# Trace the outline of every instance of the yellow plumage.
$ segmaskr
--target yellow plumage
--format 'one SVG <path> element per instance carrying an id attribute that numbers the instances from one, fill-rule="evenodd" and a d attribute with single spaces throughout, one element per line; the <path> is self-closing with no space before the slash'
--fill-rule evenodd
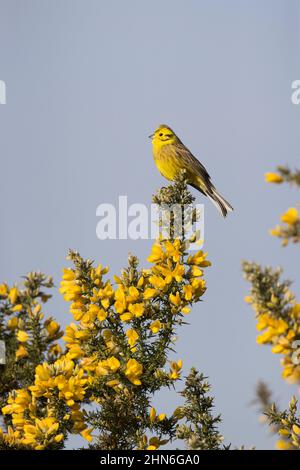
<path id="1" fill-rule="evenodd" d="M 151 136 L 153 147 L 153 156 L 157 167 L 162 175 L 169 180 L 174 180 L 180 170 L 186 170 L 187 182 L 205 195 L 211 200 L 225 218 L 228 211 L 233 211 L 232 207 L 217 191 L 210 179 L 210 177 L 204 166 L 198 161 L 176 135 L 171 128 L 165 125 L 160 125 Z"/>

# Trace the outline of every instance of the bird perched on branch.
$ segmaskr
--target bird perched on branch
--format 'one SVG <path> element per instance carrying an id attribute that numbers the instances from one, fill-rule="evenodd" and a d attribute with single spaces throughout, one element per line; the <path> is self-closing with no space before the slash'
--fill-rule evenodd
<path id="1" fill-rule="evenodd" d="M 210 199 L 225 218 L 229 211 L 233 211 L 232 207 L 217 191 L 211 181 L 210 176 L 205 168 L 180 140 L 172 130 L 171 128 L 163 124 L 157 128 L 153 134 L 149 136 L 152 140 L 153 148 L 153 156 L 157 167 L 161 174 L 166 178 L 173 181 L 181 170 L 185 170 L 187 177 L 187 183 L 197 189 Z"/>

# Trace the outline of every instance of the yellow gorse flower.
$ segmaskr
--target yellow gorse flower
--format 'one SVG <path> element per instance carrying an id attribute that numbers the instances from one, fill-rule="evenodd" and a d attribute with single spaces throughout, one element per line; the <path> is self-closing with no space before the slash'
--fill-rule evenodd
<path id="1" fill-rule="evenodd" d="M 147 261 L 150 263 L 157 263 L 162 261 L 166 258 L 166 254 L 163 249 L 162 245 L 159 243 L 157 243 L 152 246 L 152 250 L 150 255 L 148 256 Z"/>
<path id="2" fill-rule="evenodd" d="M 0 296 L 5 297 L 7 296 L 8 292 L 8 288 L 6 284 L 0 284 Z"/>
<path id="3" fill-rule="evenodd" d="M 145 308 L 143 303 L 137 303 L 133 304 L 129 304 L 128 307 L 129 312 L 132 313 L 133 316 L 138 318 L 142 316 L 144 312 L 144 308 Z"/>
<path id="4" fill-rule="evenodd" d="M 126 367 L 125 374 L 129 381 L 135 385 L 141 385 L 141 381 L 140 378 L 143 372 L 143 366 L 140 364 L 134 359 L 131 359 L 127 362 Z"/>
<path id="5" fill-rule="evenodd" d="M 90 442 L 93 440 L 93 437 L 91 436 L 91 432 L 94 430 L 90 429 L 87 428 L 82 431 L 81 432 L 82 438 L 83 436 L 85 440 L 86 439 L 89 443 Z"/>
<path id="6" fill-rule="evenodd" d="M 99 362 L 97 367 L 96 368 L 96 375 L 99 376 L 105 376 L 110 374 L 111 373 L 115 373 L 120 367 L 120 361 L 116 358 L 112 356 L 109 359 L 103 360 Z"/>
<path id="7" fill-rule="evenodd" d="M 154 288 L 147 288 L 146 290 L 145 288 L 144 294 L 143 296 L 145 300 L 148 300 L 154 298 L 157 294 L 157 290 Z"/>
<path id="8" fill-rule="evenodd" d="M 14 312 L 20 312 L 23 308 L 22 304 L 18 304 L 16 305 L 12 308 L 13 313 Z"/>
<path id="9" fill-rule="evenodd" d="M 29 338 L 29 334 L 25 331 L 19 330 L 17 333 L 17 337 L 18 341 L 22 343 L 26 343 L 27 342 Z"/>
<path id="10" fill-rule="evenodd" d="M 29 354 L 26 348 L 22 345 L 20 345 L 16 351 L 15 356 L 16 356 L 16 360 L 18 360 L 28 356 Z"/>
<path id="11" fill-rule="evenodd" d="M 74 271 L 70 269 L 64 268 L 63 271 L 63 279 L 61 283 L 60 292 L 64 295 L 64 299 L 67 301 L 75 301 L 78 299 L 80 299 L 80 295 L 82 291 L 81 286 L 77 283 L 76 279 L 76 275 Z"/>
<path id="12" fill-rule="evenodd" d="M 163 325 L 162 324 L 160 321 L 161 320 L 155 320 L 155 321 L 151 323 L 150 328 L 153 334 L 157 334 L 161 329 Z"/>
<path id="13" fill-rule="evenodd" d="M 60 328 L 59 324 L 55 321 L 53 320 L 51 320 L 45 324 L 47 332 L 48 332 L 49 336 L 53 336 L 58 332 Z"/>
<path id="14" fill-rule="evenodd" d="M 265 174 L 265 181 L 269 183 L 276 183 L 278 184 L 283 182 L 283 178 L 278 174 L 273 172 L 270 172 Z"/>
<path id="15" fill-rule="evenodd" d="M 18 326 L 19 321 L 18 317 L 14 317 L 10 318 L 7 322 L 7 325 L 10 330 L 15 330 Z"/>
<path id="16" fill-rule="evenodd" d="M 182 368 L 182 360 L 178 360 L 177 362 L 173 361 L 171 362 L 170 367 L 170 377 L 172 380 L 176 380 L 180 377 L 180 373 Z"/>
<path id="17" fill-rule="evenodd" d="M 162 421 L 166 418 L 166 414 L 164 413 L 160 413 L 162 414 L 157 415 L 155 408 L 152 407 L 149 414 L 150 422 L 153 423 L 156 421 Z"/>
<path id="18" fill-rule="evenodd" d="M 127 329 L 126 335 L 128 339 L 128 343 L 132 348 L 135 345 L 139 337 L 138 333 L 132 328 L 128 330 Z"/>
<path id="19" fill-rule="evenodd" d="M 286 213 L 281 216 L 281 221 L 289 225 L 294 225 L 299 220 L 299 214 L 297 209 L 292 207 L 287 210 Z"/>
<path id="20" fill-rule="evenodd" d="M 18 288 L 14 287 L 12 288 L 11 288 L 8 294 L 8 297 L 12 304 L 15 304 L 18 299 L 20 293 L 19 292 Z"/>

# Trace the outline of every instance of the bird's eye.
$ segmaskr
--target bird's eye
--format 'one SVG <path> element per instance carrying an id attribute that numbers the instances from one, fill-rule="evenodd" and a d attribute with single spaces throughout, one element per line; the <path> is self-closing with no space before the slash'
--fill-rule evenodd
<path id="1" fill-rule="evenodd" d="M 163 133 L 159 133 L 159 136 L 163 136 Z"/>

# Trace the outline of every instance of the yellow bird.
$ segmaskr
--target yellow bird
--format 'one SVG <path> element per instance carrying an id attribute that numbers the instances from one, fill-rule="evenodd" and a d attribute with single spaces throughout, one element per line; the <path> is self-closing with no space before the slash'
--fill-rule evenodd
<path id="1" fill-rule="evenodd" d="M 226 216 L 229 211 L 233 211 L 232 207 L 217 191 L 211 181 L 210 176 L 204 166 L 192 154 L 176 135 L 171 128 L 163 124 L 157 128 L 153 134 L 149 136 L 152 140 L 153 148 L 153 156 L 157 167 L 161 174 L 166 178 L 173 181 L 181 170 L 186 170 L 187 182 L 210 199 L 224 217 Z"/>

